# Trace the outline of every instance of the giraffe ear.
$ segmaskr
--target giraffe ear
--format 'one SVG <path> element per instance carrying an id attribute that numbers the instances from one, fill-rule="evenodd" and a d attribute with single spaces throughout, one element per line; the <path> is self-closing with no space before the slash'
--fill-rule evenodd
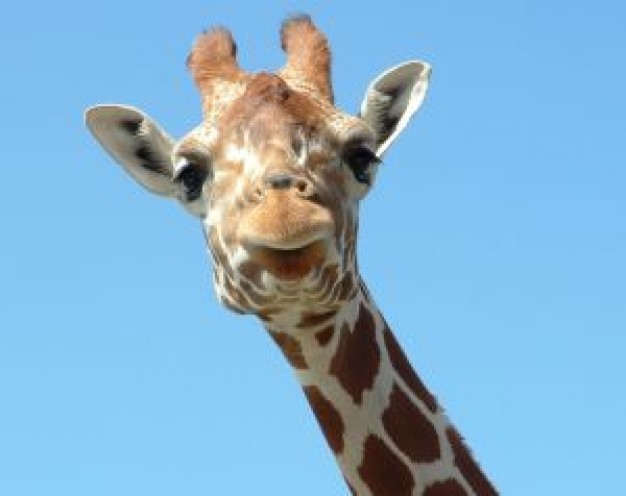
<path id="1" fill-rule="evenodd" d="M 100 144 L 134 179 L 151 192 L 168 197 L 176 197 L 177 190 L 176 186 L 172 181 L 173 170 L 171 157 L 174 144 L 173 140 L 147 115 L 135 108 L 121 105 L 99 105 L 89 108 L 85 113 L 85 120 L 89 129 Z"/>
<path id="2" fill-rule="evenodd" d="M 406 126 L 412 116 L 421 105 L 425 97 L 429 82 L 431 71 L 430 65 L 421 61 L 409 61 L 392 68 L 378 76 L 369 86 L 361 106 L 359 116 L 369 124 L 376 134 L 377 144 L 376 156 L 381 156 Z"/>

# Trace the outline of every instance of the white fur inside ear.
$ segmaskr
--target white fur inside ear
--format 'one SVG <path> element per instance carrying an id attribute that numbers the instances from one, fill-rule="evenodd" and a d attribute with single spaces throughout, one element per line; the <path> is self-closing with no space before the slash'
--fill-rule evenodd
<path id="1" fill-rule="evenodd" d="M 394 67 L 388 70 L 376 78 L 369 86 L 361 106 L 360 115 L 372 128 L 376 134 L 378 142 L 377 155 L 381 156 L 407 125 L 411 117 L 419 108 L 424 100 L 428 86 L 431 73 L 431 66 L 423 61 L 409 61 Z"/>
<path id="2" fill-rule="evenodd" d="M 85 120 L 88 127 L 94 136 L 101 145 L 134 179 L 151 192 L 161 195 L 171 197 L 176 196 L 176 186 L 171 182 L 172 172 L 171 156 L 174 142 L 154 121 L 141 111 L 133 107 L 113 104 L 93 106 L 85 111 Z"/>

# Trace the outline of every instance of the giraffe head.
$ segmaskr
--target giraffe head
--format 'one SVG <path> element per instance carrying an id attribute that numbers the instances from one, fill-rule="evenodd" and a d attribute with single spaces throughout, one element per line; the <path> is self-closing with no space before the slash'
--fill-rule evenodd
<path id="1" fill-rule="evenodd" d="M 87 110 L 86 123 L 101 145 L 143 186 L 154 193 L 178 200 L 190 213 L 201 218 L 215 266 L 215 284 L 220 301 L 233 310 L 267 317 L 290 307 L 331 310 L 357 288 L 355 252 L 358 205 L 373 184 L 381 157 L 423 101 L 430 73 L 428 64 L 417 61 L 406 62 L 383 73 L 368 86 L 358 117 L 349 115 L 334 107 L 330 75 L 330 53 L 326 39 L 306 15 L 286 20 L 281 31 L 281 44 L 287 56 L 285 67 L 275 73 L 246 73 L 237 65 L 235 44 L 229 32 L 219 27 L 199 36 L 188 59 L 189 68 L 202 97 L 204 122 L 178 141 L 172 139 L 147 115 L 131 106 L 101 105 Z"/>

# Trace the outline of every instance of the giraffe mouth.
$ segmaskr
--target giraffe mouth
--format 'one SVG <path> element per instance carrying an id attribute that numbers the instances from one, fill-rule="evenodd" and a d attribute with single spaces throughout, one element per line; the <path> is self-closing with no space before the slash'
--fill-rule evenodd
<path id="1" fill-rule="evenodd" d="M 268 193 L 262 202 L 254 206 L 245 214 L 237 227 L 237 238 L 254 265 L 278 279 L 285 280 L 296 280 L 304 278 L 316 268 L 322 265 L 326 257 L 330 239 L 334 239 L 334 222 L 330 210 L 317 203 L 295 197 L 291 192 L 274 191 Z"/>
<path id="2" fill-rule="evenodd" d="M 242 237 L 242 243 L 248 251 L 262 249 L 271 250 L 282 253 L 299 252 L 318 242 L 323 242 L 331 226 L 322 225 L 313 230 L 309 229 L 304 232 L 292 232 L 288 234 L 283 232 L 281 236 L 271 235 L 266 232 L 260 234 L 247 232 Z"/>
<path id="3" fill-rule="evenodd" d="M 285 280 L 298 280 L 304 278 L 318 267 L 322 266 L 326 256 L 326 242 L 320 238 L 305 243 L 285 245 L 246 243 L 245 248 L 252 261 L 278 279 Z"/>

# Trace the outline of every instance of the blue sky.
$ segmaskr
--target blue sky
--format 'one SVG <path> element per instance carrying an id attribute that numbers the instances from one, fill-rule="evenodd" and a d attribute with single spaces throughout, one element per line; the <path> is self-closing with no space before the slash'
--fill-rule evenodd
<path id="1" fill-rule="evenodd" d="M 419 372 L 446 407 L 488 473 L 506 495 L 608 494 L 623 486 L 626 404 L 626 126 L 626 70 L 624 64 L 626 4 L 616 0 L 495 2 L 214 2 L 60 2 L 14 2 L 4 7 L 0 28 L 3 157 L 0 268 L 0 494 L 15 496 L 75 496 L 295 494 L 302 496 L 346 494 L 341 477 L 288 367 L 254 319 L 232 316 L 215 303 L 200 226 L 173 203 L 151 197 L 139 188 L 96 146 L 81 122 L 84 107 L 99 102 L 123 102 L 142 107 L 178 137 L 200 119 L 199 99 L 183 64 L 193 37 L 208 24 L 231 26 L 239 44 L 240 62 L 251 71 L 281 66 L 277 29 L 285 14 L 308 11 L 328 35 L 334 50 L 334 80 L 338 105 L 347 110 L 356 110 L 368 81 L 389 66 L 413 57 L 428 60 L 434 68 L 431 90 L 421 112 L 385 158 L 376 188 L 362 206 L 360 265 L 370 288 Z"/>

